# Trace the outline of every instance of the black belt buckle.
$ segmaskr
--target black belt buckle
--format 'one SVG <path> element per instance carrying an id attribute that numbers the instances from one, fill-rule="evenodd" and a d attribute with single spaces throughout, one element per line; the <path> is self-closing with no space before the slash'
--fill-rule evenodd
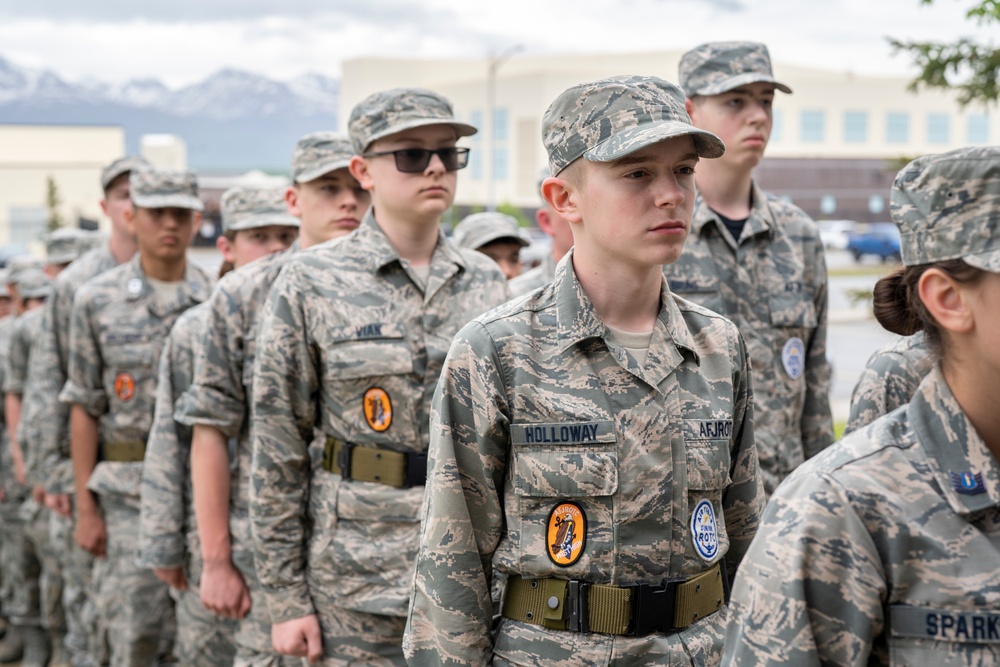
<path id="1" fill-rule="evenodd" d="M 346 442 L 341 443 L 341 448 L 338 454 L 337 461 L 340 468 L 342 479 L 346 480 L 351 478 L 351 457 L 355 444 Z"/>
<path id="2" fill-rule="evenodd" d="M 428 456 L 427 453 L 408 453 L 406 456 L 406 468 L 404 482 L 404 486 L 408 488 L 411 487 L 422 486 L 426 485 Z"/>
<path id="3" fill-rule="evenodd" d="M 589 592 L 591 584 L 587 582 L 575 579 L 568 582 L 566 606 L 568 610 L 568 630 L 579 632 L 590 632 L 589 625 Z"/>
<path id="4" fill-rule="evenodd" d="M 654 586 L 644 583 L 639 583 L 629 586 L 632 590 L 631 606 L 632 610 L 632 619 L 626 635 L 631 636 L 643 636 L 655 631 L 662 632 L 667 632 L 675 630 L 676 582 L 669 582 L 662 586 Z"/>

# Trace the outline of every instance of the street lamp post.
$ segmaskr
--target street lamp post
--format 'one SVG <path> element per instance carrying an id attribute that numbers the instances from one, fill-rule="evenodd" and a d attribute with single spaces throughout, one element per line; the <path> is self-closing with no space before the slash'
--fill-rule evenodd
<path id="1" fill-rule="evenodd" d="M 495 171 L 494 167 L 495 129 L 495 116 L 496 112 L 495 101 L 496 75 L 500 66 L 515 54 L 523 49 L 523 45 L 518 44 L 507 48 L 498 55 L 490 60 L 488 68 L 487 89 L 488 126 L 487 131 L 487 154 L 486 158 L 487 168 L 487 197 L 486 210 L 495 212 L 494 177 Z"/>

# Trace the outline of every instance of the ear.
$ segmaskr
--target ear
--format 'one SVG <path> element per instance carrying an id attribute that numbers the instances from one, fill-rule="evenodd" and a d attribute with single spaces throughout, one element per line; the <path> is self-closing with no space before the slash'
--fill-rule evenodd
<path id="1" fill-rule="evenodd" d="M 546 205 L 537 209 L 535 214 L 537 227 L 547 235 L 551 236 L 552 225 L 551 218 L 551 214 Z"/>
<path id="2" fill-rule="evenodd" d="M 132 205 L 124 210 L 124 221 L 126 229 L 134 236 L 136 233 L 136 225 L 135 225 L 137 214 L 136 206 Z"/>
<path id="3" fill-rule="evenodd" d="M 216 241 L 216 246 L 222 255 L 225 261 L 235 263 L 235 254 L 233 242 L 224 235 L 220 235 Z"/>
<path id="4" fill-rule="evenodd" d="M 685 108 L 688 115 L 691 119 L 692 123 L 696 125 L 695 118 L 697 114 L 697 106 L 693 103 L 691 98 L 687 97 L 689 98 L 685 98 Z"/>
<path id="5" fill-rule="evenodd" d="M 294 183 L 292 186 L 288 187 L 285 194 L 285 198 L 289 213 L 297 217 L 301 217 L 301 210 L 298 203 L 299 196 L 298 185 Z"/>
<path id="6" fill-rule="evenodd" d="M 192 243 L 199 233 L 201 229 L 203 218 L 203 213 L 200 211 L 195 211 L 193 217 L 192 221 L 191 238 Z"/>
<path id="7" fill-rule="evenodd" d="M 937 268 L 929 268 L 921 276 L 918 282 L 918 294 L 926 309 L 943 330 L 957 334 L 966 334 L 971 332 L 975 325 L 974 314 L 969 302 L 970 292 L 947 273 Z"/>
<path id="8" fill-rule="evenodd" d="M 351 158 L 349 165 L 350 174 L 356 179 L 363 189 L 370 192 L 374 189 L 374 184 L 369 167 L 368 160 L 362 156 L 356 155 Z"/>
<path id="9" fill-rule="evenodd" d="M 556 177 L 548 177 L 543 181 L 541 189 L 543 196 L 553 211 L 563 218 L 571 223 L 577 223 L 581 221 L 582 217 L 578 209 L 577 202 L 578 193 L 577 189 L 570 181 Z"/>
<path id="10" fill-rule="evenodd" d="M 102 211 L 106 216 L 110 217 L 108 206 L 108 202 L 107 202 L 106 198 L 102 198 L 100 202 L 100 206 Z"/>

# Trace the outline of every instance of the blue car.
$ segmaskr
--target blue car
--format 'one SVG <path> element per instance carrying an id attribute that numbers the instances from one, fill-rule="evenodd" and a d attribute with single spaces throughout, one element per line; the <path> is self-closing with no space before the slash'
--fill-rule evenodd
<path id="1" fill-rule="evenodd" d="M 891 223 L 875 223 L 867 226 L 861 231 L 853 233 L 849 236 L 846 249 L 852 254 L 856 261 L 860 261 L 864 255 L 877 255 L 882 261 L 891 260 L 899 262 L 901 258 L 900 245 L 900 236 L 897 226 Z"/>

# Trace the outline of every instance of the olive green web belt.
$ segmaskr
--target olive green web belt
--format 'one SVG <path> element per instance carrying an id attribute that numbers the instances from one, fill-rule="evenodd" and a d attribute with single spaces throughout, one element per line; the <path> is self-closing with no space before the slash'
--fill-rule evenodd
<path id="1" fill-rule="evenodd" d="M 127 441 L 111 441 L 101 443 L 101 460 L 111 462 L 139 462 L 143 461 L 146 448 L 146 444 L 145 440 L 131 440 Z"/>
<path id="2" fill-rule="evenodd" d="M 505 589 L 502 615 L 510 619 L 540 625 L 552 629 L 639 636 L 654 632 L 669 632 L 685 628 L 720 609 L 726 600 L 726 575 L 721 561 L 707 570 L 688 579 L 657 586 L 642 583 L 625 586 L 616 586 L 553 578 L 538 579 L 510 578 Z"/>
<path id="3" fill-rule="evenodd" d="M 426 453 L 400 452 L 368 445 L 348 443 L 333 437 L 328 437 L 325 444 L 323 467 L 329 472 L 340 475 L 345 479 L 350 479 L 383 484 L 398 488 L 405 488 L 424 485 L 426 480 L 427 457 Z"/>

